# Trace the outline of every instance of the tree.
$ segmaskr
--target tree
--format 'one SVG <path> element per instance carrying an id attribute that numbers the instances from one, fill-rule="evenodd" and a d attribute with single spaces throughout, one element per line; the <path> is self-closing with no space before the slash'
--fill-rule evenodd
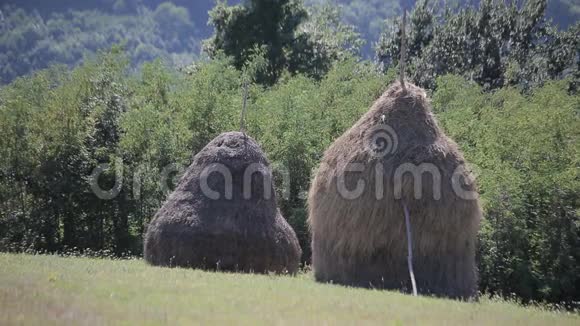
<path id="1" fill-rule="evenodd" d="M 359 57 L 361 48 L 364 42 L 353 26 L 342 22 L 342 13 L 340 7 L 327 3 L 320 5 L 314 5 L 308 8 L 309 19 L 300 26 L 296 43 L 292 48 L 289 65 L 289 71 L 294 72 L 303 73 L 309 76 L 319 79 L 323 77 L 331 68 L 333 64 L 347 60 L 352 57 Z"/>
<path id="2" fill-rule="evenodd" d="M 401 11 L 400 5 L 400 1 L 396 0 L 306 0 L 305 3 L 310 7 L 314 7 L 324 5 L 332 5 L 340 10 L 343 23 L 354 27 L 361 35 L 365 43 L 361 48 L 363 58 L 372 58 L 374 54 L 373 49 L 374 44 L 379 38 L 384 27 L 384 20 L 400 15 Z"/>
<path id="3" fill-rule="evenodd" d="M 298 27 L 307 17 L 307 13 L 301 2 L 296 0 L 246 0 L 243 5 L 229 6 L 222 0 L 210 12 L 210 22 L 215 28 L 215 35 L 206 41 L 205 47 L 210 56 L 214 57 L 221 51 L 227 55 L 233 57 L 233 64 L 240 70 L 253 53 L 252 50 L 258 47 L 265 49 L 265 56 L 268 61 L 268 68 L 257 78 L 260 83 L 273 84 L 287 65 L 289 59 L 288 55 L 296 39 L 296 31 Z"/>
<path id="4" fill-rule="evenodd" d="M 351 56 L 358 56 L 363 42 L 354 27 L 343 22 L 340 9 L 329 3 L 305 8 L 300 1 L 292 0 L 273 1 L 269 0 L 248 0 L 242 5 L 228 7 L 223 0 L 210 12 L 211 22 L 216 30 L 215 35 L 204 44 L 211 57 L 216 57 L 220 52 L 233 57 L 233 62 L 237 69 L 242 70 L 245 64 L 255 56 L 262 53 L 267 60 L 267 66 L 256 79 L 258 83 L 272 85 L 285 70 L 293 74 L 303 74 L 319 79 L 326 74 L 335 62 L 342 61 Z"/>

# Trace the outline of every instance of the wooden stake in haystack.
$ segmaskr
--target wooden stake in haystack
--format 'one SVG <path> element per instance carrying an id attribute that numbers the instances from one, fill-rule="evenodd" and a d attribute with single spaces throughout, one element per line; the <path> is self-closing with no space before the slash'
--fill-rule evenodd
<path id="1" fill-rule="evenodd" d="M 412 236 L 410 220 L 408 208 L 403 200 L 403 208 L 405 216 L 406 226 L 407 241 L 408 253 L 408 261 L 407 259 L 409 273 L 412 284 L 413 295 L 417 297 L 417 289 L 416 282 L 413 269 L 413 257 L 412 240 Z"/>
<path id="2" fill-rule="evenodd" d="M 409 213 L 406 203 L 402 200 L 403 209 L 405 217 L 405 220 L 407 240 L 408 257 L 407 261 L 410 278 L 411 279 L 413 295 L 417 297 L 417 289 L 416 282 L 413 269 L 413 259 L 412 238 L 412 234 Z M 406 91 L 405 82 L 404 83 L 405 73 L 406 51 L 406 35 L 405 31 L 406 19 L 406 11 L 404 11 L 400 29 L 401 33 L 400 62 L 399 60 L 400 72 L 400 83 L 403 91 Z"/>

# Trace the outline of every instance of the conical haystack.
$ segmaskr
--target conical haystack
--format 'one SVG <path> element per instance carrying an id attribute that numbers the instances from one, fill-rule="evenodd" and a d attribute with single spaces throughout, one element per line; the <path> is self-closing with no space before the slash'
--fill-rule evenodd
<path id="1" fill-rule="evenodd" d="M 240 132 L 228 132 L 218 136 L 197 154 L 173 193 L 169 197 L 150 223 L 145 237 L 144 254 L 146 260 L 153 265 L 174 266 L 263 273 L 263 272 L 294 273 L 298 270 L 301 253 L 296 234 L 278 211 L 269 164 L 258 144 L 254 140 Z"/>
<path id="2" fill-rule="evenodd" d="M 391 86 L 353 127 L 335 141 L 327 150 L 309 193 L 309 222 L 312 234 L 313 267 L 317 281 L 349 285 L 410 291 L 411 285 L 407 262 L 407 243 L 404 206 L 409 208 L 412 233 L 413 265 L 419 293 L 461 298 L 470 298 L 477 293 L 477 272 L 475 264 L 475 247 L 481 212 L 474 183 L 465 165 L 464 159 L 456 144 L 443 134 L 430 110 L 430 106 L 424 90 L 406 82 L 404 90 L 399 82 Z"/>

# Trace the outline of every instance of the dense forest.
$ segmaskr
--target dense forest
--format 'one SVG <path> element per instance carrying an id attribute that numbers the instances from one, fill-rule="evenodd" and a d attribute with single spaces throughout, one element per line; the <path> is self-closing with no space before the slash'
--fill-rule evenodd
<path id="1" fill-rule="evenodd" d="M 349 128 L 394 79 L 399 63 L 401 6 L 410 11 L 407 26 L 407 77 L 428 90 L 439 124 L 460 146 L 476 172 L 485 214 L 479 238 L 478 257 L 481 293 L 516 297 L 526 302 L 541 301 L 577 308 L 580 301 L 580 94 L 580 26 L 577 6 L 571 1 L 528 0 L 522 3 L 485 0 L 472 5 L 441 6 L 433 2 L 340 1 L 341 7 L 332 2 L 283 0 L 247 0 L 236 6 L 232 2 L 108 0 L 104 1 L 10 1 L 0 11 L 0 74 L 4 85 L 0 87 L 0 251 L 109 253 L 117 256 L 141 254 L 143 230 L 191 160 L 206 143 L 221 132 L 238 129 L 244 83 L 249 83 L 247 130 L 262 146 L 272 164 L 281 211 L 298 234 L 306 264 L 310 257 L 305 202 L 312 174 L 328 145 Z"/>

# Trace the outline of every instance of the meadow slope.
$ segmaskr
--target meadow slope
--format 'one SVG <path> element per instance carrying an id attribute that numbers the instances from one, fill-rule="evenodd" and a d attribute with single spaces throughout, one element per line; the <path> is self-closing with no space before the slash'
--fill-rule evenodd
<path id="1" fill-rule="evenodd" d="M 381 324 L 404 325 L 412 324 L 463 325 L 467 324 L 540 325 L 580 325 L 580 316 L 575 314 L 550 312 L 539 308 L 524 307 L 509 302 L 484 299 L 477 303 L 468 303 L 424 297 L 417 298 L 393 292 L 349 288 L 313 282 L 310 274 L 302 274 L 297 277 L 204 272 L 190 269 L 175 269 L 152 267 L 140 260 L 129 261 L 47 256 L 0 254 L 0 325 L 63 324 L 178 324 L 182 325 L 203 323 L 268 324 Z"/>

